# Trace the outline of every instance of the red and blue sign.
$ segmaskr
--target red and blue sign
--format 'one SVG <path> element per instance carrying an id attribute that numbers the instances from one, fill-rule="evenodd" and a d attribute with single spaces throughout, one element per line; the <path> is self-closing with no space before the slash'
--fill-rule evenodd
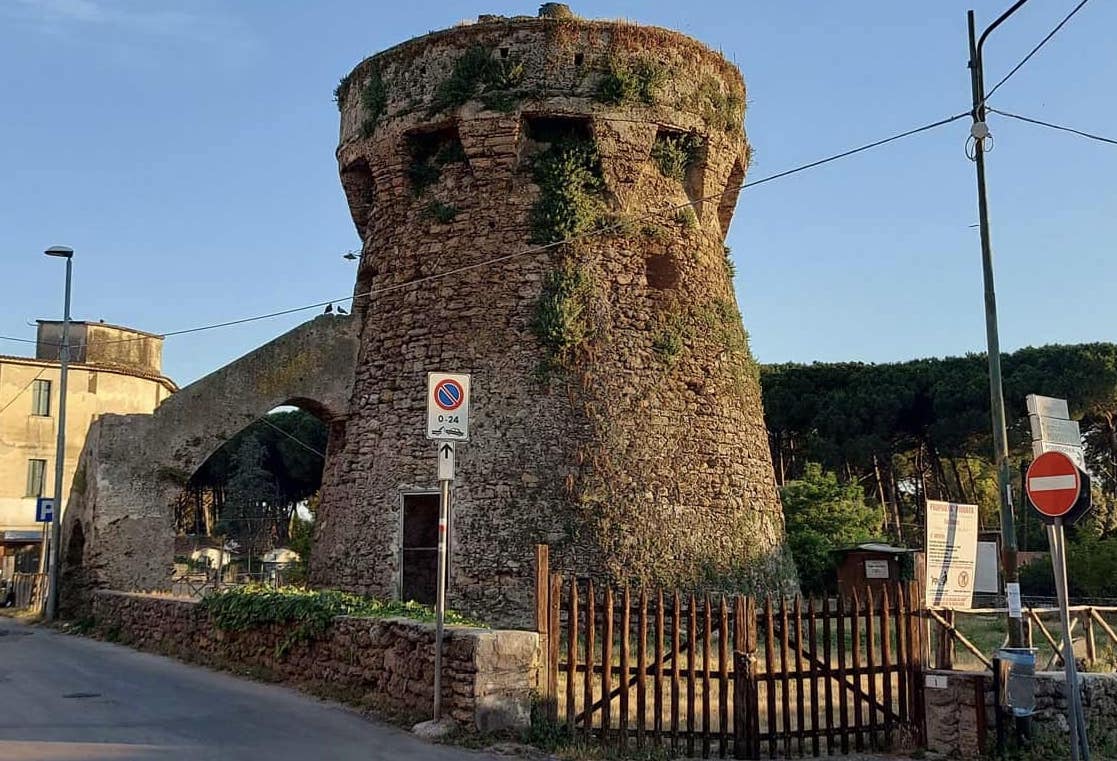
<path id="1" fill-rule="evenodd" d="M 444 379 L 435 386 L 434 393 L 434 400 L 438 407 L 443 410 L 449 412 L 456 410 L 461 406 L 465 398 L 465 392 L 461 384 L 453 379 Z"/>

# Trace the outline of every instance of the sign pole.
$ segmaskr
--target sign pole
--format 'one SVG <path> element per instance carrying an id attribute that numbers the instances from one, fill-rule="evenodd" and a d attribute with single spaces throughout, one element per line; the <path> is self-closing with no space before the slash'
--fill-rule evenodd
<path id="1" fill-rule="evenodd" d="M 1064 644 L 1062 657 L 1064 661 L 1067 697 L 1068 722 L 1070 731 L 1071 751 L 1071 761 L 1078 761 L 1080 757 L 1080 749 L 1086 747 L 1086 739 L 1082 729 L 1081 714 L 1076 667 L 1073 650 L 1068 605 L 1068 591 L 1065 560 L 1065 537 L 1062 518 L 1055 518 L 1053 525 L 1047 526 L 1052 557 Z M 1084 760 L 1089 761 L 1088 748 Z"/>
<path id="2" fill-rule="evenodd" d="M 435 615 L 434 680 L 434 697 L 433 718 L 437 723 L 441 718 L 442 653 L 443 647 L 446 587 L 447 533 L 451 494 L 450 490 L 451 480 L 440 479 L 440 507 L 438 527 L 438 546 L 437 585 Z M 453 445 L 443 444 L 440 448 L 448 446 L 452 448 Z"/>

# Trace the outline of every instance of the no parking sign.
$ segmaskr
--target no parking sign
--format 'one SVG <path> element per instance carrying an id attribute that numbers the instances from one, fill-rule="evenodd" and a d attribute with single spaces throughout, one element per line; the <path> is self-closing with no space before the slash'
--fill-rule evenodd
<path id="1" fill-rule="evenodd" d="M 447 441 L 467 441 L 469 437 L 469 423 L 468 418 L 469 406 L 470 376 L 466 374 L 457 374 L 430 372 L 428 378 L 427 410 L 428 416 L 426 435 L 428 439 Z"/>

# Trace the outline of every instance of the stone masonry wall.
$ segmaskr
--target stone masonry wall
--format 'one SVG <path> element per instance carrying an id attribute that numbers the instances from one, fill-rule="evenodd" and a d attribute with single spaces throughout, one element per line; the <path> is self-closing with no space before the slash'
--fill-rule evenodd
<path id="1" fill-rule="evenodd" d="M 978 758 L 981 732 L 978 721 L 977 702 L 979 693 L 984 700 L 986 725 L 984 733 L 986 750 L 992 748 L 996 740 L 993 683 L 991 672 L 929 671 L 927 675 L 939 675 L 947 677 L 947 686 L 943 688 L 925 688 L 928 749 L 951 757 Z M 1117 673 L 1080 673 L 1079 680 L 1091 748 L 1117 748 Z M 1062 672 L 1039 672 L 1036 677 L 1036 712 L 1033 718 L 1035 736 L 1044 748 L 1066 747 L 1069 742 L 1069 727 L 1067 723 L 1067 696 L 1065 676 Z"/>
<path id="2" fill-rule="evenodd" d="M 774 591 L 794 585 L 794 573 L 783 553 L 783 522 L 762 414 L 758 381 L 739 314 L 723 245 L 750 152 L 740 125 L 745 93 L 740 73 L 720 55 L 676 32 L 626 23 L 521 18 L 489 19 L 411 40 L 365 61 L 342 83 L 339 167 L 356 226 L 364 242 L 354 304 L 363 327 L 346 437 L 324 482 L 310 572 L 313 582 L 377 596 L 399 595 L 402 494 L 436 490 L 434 446 L 423 438 L 426 373 L 432 370 L 472 373 L 471 442 L 458 446 L 449 592 L 453 607 L 500 623 L 525 622 L 532 608 L 531 556 L 535 543 L 548 543 L 554 569 L 665 585 Z M 601 160 L 603 219 L 617 228 L 574 245 L 539 247 L 532 231 L 541 191 L 533 174 L 533 157 L 550 147 L 555 128 L 587 134 Z M 557 369 L 537 330 L 538 308 L 551 277 L 573 271 L 586 290 L 575 308 L 586 333 Z M 520 78 L 497 105 L 479 98 L 441 110 L 436 101 L 463 56 L 481 51 Z M 664 74 L 648 98 L 607 104 L 596 95 L 608 69 L 637 71 L 652 65 Z M 705 148 L 682 180 L 661 174 L 651 153 L 664 134 L 701 136 Z M 415 185 L 414 142 L 436 138 L 459 152 L 426 188 Z M 375 96 L 381 82 L 383 113 L 370 123 Z M 462 267 L 453 277 L 410 282 Z M 693 199 L 695 215 L 675 213 Z"/>
<path id="3" fill-rule="evenodd" d="M 224 632 L 217 630 L 197 602 L 188 600 L 101 590 L 93 594 L 92 614 L 99 633 L 138 648 L 220 668 L 243 671 L 299 686 L 326 697 L 344 699 L 405 720 L 429 719 L 433 698 L 433 625 L 402 619 L 366 619 L 339 617 L 321 639 L 293 645 L 284 655 L 277 655 L 277 645 L 284 640 L 286 629 L 276 626 L 241 632 Z M 483 731 L 524 728 L 530 721 L 530 701 L 538 639 L 534 632 L 490 630 L 451 626 L 445 628 L 443 694 L 444 713 L 465 729 Z"/>

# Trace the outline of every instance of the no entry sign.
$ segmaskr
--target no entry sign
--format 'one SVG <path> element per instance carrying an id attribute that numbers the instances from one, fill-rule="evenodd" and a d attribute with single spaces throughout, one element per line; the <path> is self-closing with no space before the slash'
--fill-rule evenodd
<path id="1" fill-rule="evenodd" d="M 1072 523 L 1083 515 L 1090 507 L 1089 477 L 1077 467 L 1070 457 L 1060 451 L 1045 452 L 1035 459 L 1028 469 L 1025 478 L 1025 490 L 1031 504 L 1045 521 L 1052 522 L 1057 519 L 1062 519 L 1064 523 Z"/>

